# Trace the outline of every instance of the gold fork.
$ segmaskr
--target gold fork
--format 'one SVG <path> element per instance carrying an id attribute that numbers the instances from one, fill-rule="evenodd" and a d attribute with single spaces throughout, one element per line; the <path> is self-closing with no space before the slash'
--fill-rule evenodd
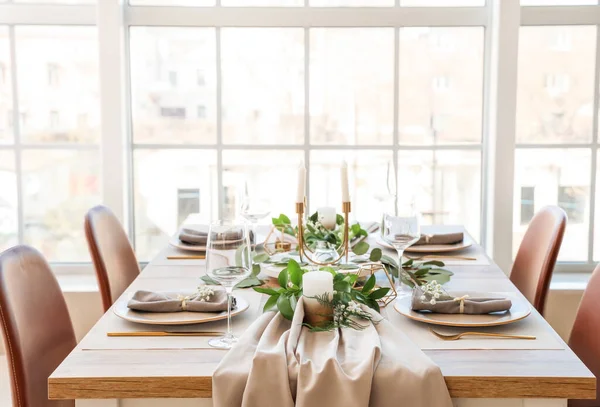
<path id="1" fill-rule="evenodd" d="M 490 337 L 510 339 L 518 339 L 535 340 L 536 338 L 535 336 L 525 335 L 499 334 L 495 333 L 477 332 L 465 332 L 457 334 L 451 335 L 447 335 L 439 333 L 430 328 L 430 331 L 436 336 L 441 339 L 445 341 L 452 341 L 460 339 L 464 336 L 477 336 Z"/>

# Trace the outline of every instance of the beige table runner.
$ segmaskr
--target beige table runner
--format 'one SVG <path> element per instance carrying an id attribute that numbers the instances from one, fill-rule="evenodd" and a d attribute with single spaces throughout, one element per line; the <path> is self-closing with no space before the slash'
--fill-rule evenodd
<path id="1" fill-rule="evenodd" d="M 404 333 L 423 350 L 446 350 L 505 349 L 539 350 L 546 349 L 565 349 L 564 344 L 557 334 L 548 327 L 541 316 L 535 311 L 525 319 L 508 325 L 485 328 L 458 328 L 430 325 L 412 320 L 400 314 L 394 308 L 392 303 L 381 312 L 385 317 L 396 327 Z M 504 339 L 499 339 L 468 337 L 453 341 L 445 341 L 438 338 L 430 332 L 431 328 L 442 334 L 456 334 L 461 332 L 472 331 L 536 336 L 536 340 Z"/>
<path id="2" fill-rule="evenodd" d="M 106 332 L 170 331 L 226 331 L 227 324 L 225 320 L 192 325 L 174 326 L 136 324 L 122 319 L 116 316 L 111 309 L 94 327 L 78 346 L 81 350 L 126 350 L 173 349 L 215 349 L 208 345 L 208 341 L 214 337 L 107 337 Z M 250 325 L 260 316 L 266 296 L 249 290 L 234 291 L 235 295 L 242 295 L 250 304 L 248 310 L 232 318 L 232 327 L 235 335 L 239 336 L 243 334 Z"/>

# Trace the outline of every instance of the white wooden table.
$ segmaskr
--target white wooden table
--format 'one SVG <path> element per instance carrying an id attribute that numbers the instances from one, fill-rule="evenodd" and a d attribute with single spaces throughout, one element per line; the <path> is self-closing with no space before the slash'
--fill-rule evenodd
<path id="1" fill-rule="evenodd" d="M 49 394 L 52 399 L 76 399 L 78 407 L 104 406 L 108 407 L 199 406 L 210 406 L 212 374 L 226 351 L 207 348 L 200 339 L 175 337 L 163 338 L 107 338 L 106 331 L 119 329 L 144 330 L 148 328 L 127 323 L 108 311 L 82 341 L 49 378 Z M 433 349 L 421 346 L 429 357 L 440 366 L 456 406 L 467 407 L 485 406 L 490 407 L 565 407 L 569 398 L 595 398 L 596 379 L 536 311 L 526 319 L 535 332 L 554 342 L 556 346 L 542 349 Z M 139 289 L 152 290 L 178 290 L 196 287 L 200 276 L 204 273 L 203 260 L 166 260 L 166 255 L 175 251 L 167 247 L 147 266 L 124 295 Z M 519 293 L 504 273 L 491 261 L 489 265 L 467 265 L 447 266 L 456 274 L 448 285 L 448 290 L 485 291 Z M 252 299 L 255 305 L 248 311 L 233 320 L 234 329 L 242 330 L 260 311 L 260 294 L 243 289 L 240 294 Z M 406 322 L 389 306 L 384 313 L 407 330 Z M 224 330 L 222 321 L 209 328 Z M 481 247 L 474 247 L 470 253 L 482 253 Z"/>

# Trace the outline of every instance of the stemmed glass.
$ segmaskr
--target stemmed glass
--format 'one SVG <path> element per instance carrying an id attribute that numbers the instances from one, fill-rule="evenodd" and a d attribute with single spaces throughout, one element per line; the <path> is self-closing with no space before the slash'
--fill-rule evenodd
<path id="1" fill-rule="evenodd" d="M 210 225 L 207 242 L 206 259 L 206 268 L 208 276 L 222 285 L 226 290 L 228 302 L 227 315 L 227 332 L 224 337 L 212 339 L 208 342 L 210 346 L 223 349 L 229 349 L 239 340 L 233 334 L 231 326 L 232 293 L 234 286 L 249 276 L 252 268 L 250 238 L 246 224 L 235 224 L 224 222 L 218 222 Z"/>
<path id="2" fill-rule="evenodd" d="M 396 249 L 398 255 L 399 263 L 398 295 L 403 296 L 410 295 L 411 291 L 410 287 L 402 282 L 402 265 L 403 254 L 406 248 L 417 242 L 420 238 L 420 215 L 413 209 L 408 213 L 397 216 L 385 213 L 383 216 L 381 231 L 381 236 L 384 241 L 392 246 Z"/>
<path id="3" fill-rule="evenodd" d="M 242 200 L 241 207 L 241 216 L 250 222 L 252 234 L 251 242 L 254 246 L 257 241 L 257 225 L 260 220 L 266 217 L 270 214 L 270 202 L 265 199 L 258 199 L 250 197 L 246 195 Z"/>

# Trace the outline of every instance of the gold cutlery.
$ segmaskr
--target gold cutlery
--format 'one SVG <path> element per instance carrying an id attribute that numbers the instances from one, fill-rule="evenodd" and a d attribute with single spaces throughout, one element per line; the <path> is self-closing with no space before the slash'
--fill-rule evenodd
<path id="1" fill-rule="evenodd" d="M 474 257 L 461 256 L 455 255 L 435 255 L 413 256 L 409 256 L 405 254 L 404 253 L 404 257 L 405 257 L 412 260 L 431 259 L 453 259 L 460 260 L 473 261 L 478 259 Z"/>
<path id="2" fill-rule="evenodd" d="M 139 331 L 137 332 L 108 332 L 107 335 L 109 337 L 144 337 L 185 336 L 197 337 L 206 336 L 221 336 L 225 335 L 225 332 L 211 331 L 182 331 L 178 332 L 172 331 Z"/>
<path id="3" fill-rule="evenodd" d="M 453 334 L 447 335 L 439 333 L 430 328 L 430 330 L 433 334 L 439 338 L 445 341 L 452 341 L 460 339 L 465 336 L 478 336 L 499 338 L 512 339 L 518 339 L 535 340 L 536 338 L 535 336 L 525 335 L 501 334 L 496 333 L 476 332 L 465 332 L 457 334 L 451 335 Z"/>
<path id="4" fill-rule="evenodd" d="M 178 260 L 197 259 L 206 259 L 206 256 L 204 255 L 179 255 L 177 256 L 167 256 L 167 259 L 172 260 Z"/>

